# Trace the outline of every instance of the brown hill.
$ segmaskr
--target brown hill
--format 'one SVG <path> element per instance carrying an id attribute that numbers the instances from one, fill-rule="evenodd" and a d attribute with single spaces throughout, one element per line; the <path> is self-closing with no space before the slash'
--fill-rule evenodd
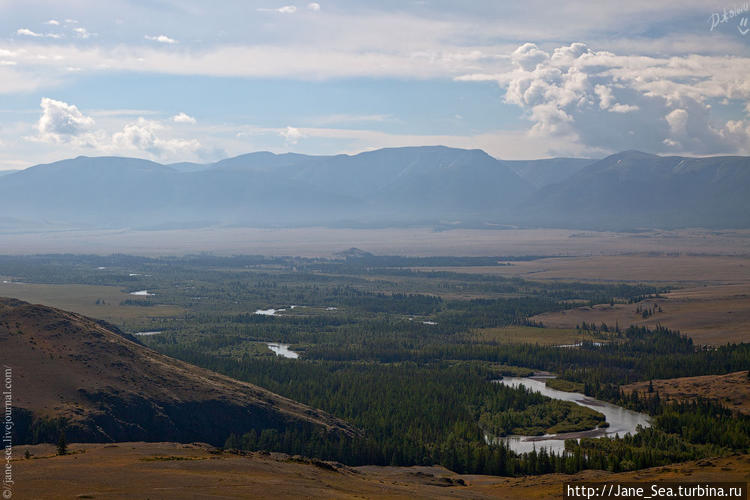
<path id="1" fill-rule="evenodd" d="M 336 463 L 292 457 L 283 454 L 258 452 L 239 455 L 219 451 L 200 444 L 150 443 L 121 443 L 114 444 L 71 444 L 69 455 L 57 456 L 53 445 L 18 446 L 13 462 L 14 498 L 55 499 L 88 498 L 127 499 L 137 498 L 180 499 L 316 498 L 337 499 L 371 498 L 428 499 L 448 498 L 525 500 L 562 499 L 563 483 L 569 481 L 643 482 L 645 486 L 656 481 L 747 481 L 750 477 L 750 455 L 733 455 L 622 473 L 588 470 L 573 475 L 555 474 L 511 478 L 494 476 L 460 475 L 439 466 L 393 467 L 348 467 Z M 27 449 L 31 458 L 22 458 Z"/>
<path id="2" fill-rule="evenodd" d="M 326 414 L 251 384 L 238 381 L 160 354 L 140 344 L 133 337 L 117 332 L 116 328 L 80 315 L 13 299 L 0 298 L 0 363 L 11 368 L 16 444 L 56 439 L 59 417 L 67 420 L 65 431 L 69 441 L 202 441 L 221 445 L 229 434 L 271 428 L 281 431 L 292 425 L 354 435 L 357 431 L 345 423 Z"/>

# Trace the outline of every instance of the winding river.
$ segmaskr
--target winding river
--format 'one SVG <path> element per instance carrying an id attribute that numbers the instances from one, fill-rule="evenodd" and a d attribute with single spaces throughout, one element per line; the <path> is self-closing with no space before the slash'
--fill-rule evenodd
<path id="1" fill-rule="evenodd" d="M 635 434 L 637 426 L 650 427 L 650 421 L 647 415 L 636 412 L 605 402 L 589 397 L 583 394 L 552 389 L 546 386 L 544 379 L 513 377 L 506 377 L 493 382 L 515 387 L 522 386 L 552 398 L 567 401 L 571 401 L 579 405 L 590 408 L 604 414 L 609 427 L 595 429 L 587 431 L 544 435 L 540 436 L 516 436 L 496 437 L 485 434 L 485 440 L 496 443 L 502 441 L 512 450 L 518 453 L 531 452 L 534 448 L 538 450 L 543 447 L 552 452 L 559 453 L 564 450 L 564 440 L 572 438 L 614 436 L 623 436 L 628 433 Z"/>

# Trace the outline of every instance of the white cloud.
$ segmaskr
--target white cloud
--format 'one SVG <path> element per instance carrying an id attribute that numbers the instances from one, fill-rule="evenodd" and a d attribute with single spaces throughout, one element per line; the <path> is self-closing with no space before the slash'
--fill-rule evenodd
<path id="1" fill-rule="evenodd" d="M 51 19 L 47 21 L 43 24 L 58 26 L 60 25 L 60 22 L 54 19 Z"/>
<path id="2" fill-rule="evenodd" d="M 197 139 L 174 137 L 173 132 L 164 122 L 138 117 L 137 121 L 123 122 L 113 118 L 122 115 L 127 116 L 132 114 L 135 110 L 111 110 L 107 112 L 96 112 L 104 121 L 104 126 L 97 126 L 93 118 L 81 112 L 75 105 L 45 97 L 41 101 L 42 114 L 36 126 L 37 135 L 25 137 L 29 141 L 54 145 L 64 145 L 68 148 L 93 150 L 101 154 L 148 156 L 156 158 L 182 158 L 201 153 L 201 144 Z M 194 119 L 181 112 L 172 119 L 176 122 L 184 123 Z"/>
<path id="3" fill-rule="evenodd" d="M 178 43 L 177 40 L 171 38 L 165 35 L 161 34 L 162 35 L 153 36 L 149 35 L 145 35 L 144 38 L 148 40 L 159 42 L 159 43 L 172 44 Z"/>
<path id="4" fill-rule="evenodd" d="M 281 130 L 279 133 L 285 140 L 289 144 L 294 144 L 298 143 L 300 139 L 304 137 L 304 135 L 298 128 L 287 126 L 286 128 Z"/>
<path id="5" fill-rule="evenodd" d="M 196 123 L 196 119 L 194 117 L 190 116 L 183 112 L 180 112 L 180 113 L 172 117 L 172 121 L 176 123 L 183 123 L 194 124 Z"/>
<path id="6" fill-rule="evenodd" d="M 25 28 L 21 28 L 16 31 L 16 34 L 25 36 L 36 37 L 43 37 L 44 35 L 35 32 L 29 29 Z"/>
<path id="7" fill-rule="evenodd" d="M 87 39 L 89 38 L 93 35 L 84 28 L 82 27 L 78 27 L 73 29 L 73 31 L 76 35 L 78 37 L 82 39 Z"/>
<path id="8" fill-rule="evenodd" d="M 255 10 L 262 12 L 276 12 L 286 14 L 292 14 L 297 11 L 297 7 L 293 5 L 286 5 L 288 6 L 283 6 L 279 8 L 259 8 Z"/>
<path id="9" fill-rule="evenodd" d="M 126 152 L 144 152 L 159 157 L 166 155 L 183 154 L 192 153 L 200 149 L 200 143 L 196 139 L 188 140 L 176 138 L 167 139 L 160 137 L 159 133 L 165 130 L 165 126 L 156 121 L 139 118 L 136 122 L 127 124 L 121 132 L 115 133 L 112 137 L 112 144 L 115 149 Z"/>
<path id="10" fill-rule="evenodd" d="M 316 12 L 321 10 L 321 7 L 319 3 L 315 2 L 312 2 L 307 5 L 307 9 L 312 11 L 316 11 Z"/>
<path id="11" fill-rule="evenodd" d="M 372 122 L 376 122 L 380 123 L 388 121 L 393 121 L 394 119 L 391 115 L 383 114 L 353 114 L 341 113 L 317 117 L 310 121 L 318 125 L 345 124 Z"/>
<path id="12" fill-rule="evenodd" d="M 89 142 L 89 135 L 92 131 L 95 123 L 93 118 L 85 115 L 74 105 L 44 97 L 41 101 L 42 114 L 37 125 L 39 135 L 38 139 L 43 142 L 59 143 L 74 142 Z"/>
<path id="13" fill-rule="evenodd" d="M 62 38 L 63 36 L 57 33 L 38 33 L 27 28 L 20 28 L 16 30 L 16 35 L 27 36 L 34 38 Z"/>
<path id="14" fill-rule="evenodd" d="M 628 105 L 615 102 L 611 89 L 604 85 L 595 85 L 594 90 L 595 94 L 599 97 L 599 105 L 600 109 L 618 113 L 626 113 L 639 110 L 639 107 L 635 105 Z"/>
<path id="15" fill-rule="evenodd" d="M 0 94 L 25 93 L 33 92 L 42 87 L 57 84 L 58 80 L 51 76 L 47 77 L 34 75 L 21 71 L 17 70 L 17 64 L 2 64 L 0 67 Z M 17 61 L 6 61 L 9 63 L 14 63 Z"/>
<path id="16" fill-rule="evenodd" d="M 445 52 L 360 50 L 345 46 L 326 48 L 305 44 L 297 46 L 257 45 L 225 45 L 199 50 L 187 49 L 180 52 L 159 47 L 119 46 L 110 47 L 101 45 L 83 46 L 60 44 L 53 45 L 28 43 L 23 46 L 22 60 L 27 66 L 36 68 L 47 78 L 55 69 L 62 70 L 69 66 L 79 67 L 84 71 L 102 72 L 115 71 L 131 71 L 164 74 L 255 77 L 284 77 L 300 79 L 320 79 L 350 77 L 399 77 L 414 78 L 451 77 L 474 70 L 483 63 L 484 54 L 471 47 L 455 48 Z M 19 51 L 20 45 L 3 45 L 0 40 L 0 49 Z M 489 61 L 497 56 L 485 55 Z"/>
<path id="17" fill-rule="evenodd" d="M 512 60 L 525 71 L 532 71 L 540 64 L 544 63 L 549 59 L 549 55 L 545 52 L 541 50 L 533 43 L 525 43 L 515 50 L 511 56 Z"/>
<path id="18" fill-rule="evenodd" d="M 460 148 L 480 148 L 498 158 L 511 160 L 558 156 L 584 156 L 595 157 L 604 155 L 607 151 L 600 148 L 591 148 L 561 140 L 530 136 L 525 130 L 501 130 L 468 135 L 391 133 L 379 130 L 336 128 L 302 127 L 295 129 L 297 134 L 309 140 L 305 147 L 315 144 L 314 139 L 335 142 L 334 149 L 316 151 L 321 154 L 356 153 L 366 150 L 388 147 L 419 146 L 438 144 Z M 268 149 L 274 151 L 267 143 L 253 141 L 252 137 L 261 137 L 271 134 L 275 136 L 287 131 L 271 128 L 242 126 L 228 128 L 227 132 L 234 134 L 239 130 L 237 142 L 224 144 L 224 148 L 232 154 L 240 154 L 248 151 L 249 137 L 254 149 Z M 287 150 L 283 148 L 274 150 L 280 152 Z M 293 144 L 287 141 L 284 146 Z"/>
<path id="19" fill-rule="evenodd" d="M 657 152 L 682 152 L 700 154 L 713 154 L 718 151 L 750 152 L 750 136 L 746 135 L 744 125 L 717 122 L 711 113 L 710 100 L 735 99 L 750 101 L 748 59 L 733 57 L 690 56 L 662 58 L 638 56 L 622 56 L 606 51 L 594 51 L 581 42 L 546 51 L 533 44 L 525 43 L 511 54 L 512 70 L 494 76 L 505 92 L 505 100 L 524 109 L 531 124 L 530 133 L 542 137 L 564 138 L 585 148 L 607 148 L 614 150 L 637 148 Z M 458 79 L 468 81 L 483 81 L 491 78 L 491 74 L 471 73 Z"/>
<path id="20" fill-rule="evenodd" d="M 617 113 L 627 113 L 639 110 L 640 108 L 636 105 L 632 105 L 622 104 L 616 103 L 609 108 L 609 111 Z"/>
<path id="21" fill-rule="evenodd" d="M 675 109 L 666 115 L 665 118 L 669 125 L 672 135 L 676 137 L 685 136 L 687 133 L 688 113 L 683 109 Z"/>

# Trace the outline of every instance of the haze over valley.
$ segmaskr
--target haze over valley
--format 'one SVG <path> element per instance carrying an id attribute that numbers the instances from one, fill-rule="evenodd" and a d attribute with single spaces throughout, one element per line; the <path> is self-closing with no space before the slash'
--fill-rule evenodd
<path id="1" fill-rule="evenodd" d="M 368 498 L 573 499 L 644 489 L 644 499 L 690 492 L 690 498 L 746 498 L 750 476 L 750 38 L 748 6 L 689 0 L 650 2 L 455 1 L 129 0 L 58 2 L 0 2 L 0 399 L 3 412 L 0 493 L 3 499 Z"/>

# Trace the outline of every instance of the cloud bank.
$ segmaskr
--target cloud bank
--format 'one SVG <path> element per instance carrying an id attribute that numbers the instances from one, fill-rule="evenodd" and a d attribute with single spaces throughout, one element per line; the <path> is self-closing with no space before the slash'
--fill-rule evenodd
<path id="1" fill-rule="evenodd" d="M 585 148 L 619 150 L 636 148 L 662 152 L 684 152 L 698 154 L 713 154 L 717 151 L 750 152 L 750 120 L 723 120 L 711 112 L 720 100 L 726 105 L 731 100 L 744 108 L 750 100 L 749 58 L 715 57 L 695 55 L 664 58 L 618 55 L 611 52 L 593 50 L 583 43 L 575 43 L 550 50 L 542 50 L 534 43 L 524 43 L 511 53 L 512 70 L 498 74 L 467 74 L 456 78 L 463 81 L 497 81 L 505 93 L 504 100 L 523 109 L 527 120 L 532 124 L 528 134 L 580 145 Z"/>

